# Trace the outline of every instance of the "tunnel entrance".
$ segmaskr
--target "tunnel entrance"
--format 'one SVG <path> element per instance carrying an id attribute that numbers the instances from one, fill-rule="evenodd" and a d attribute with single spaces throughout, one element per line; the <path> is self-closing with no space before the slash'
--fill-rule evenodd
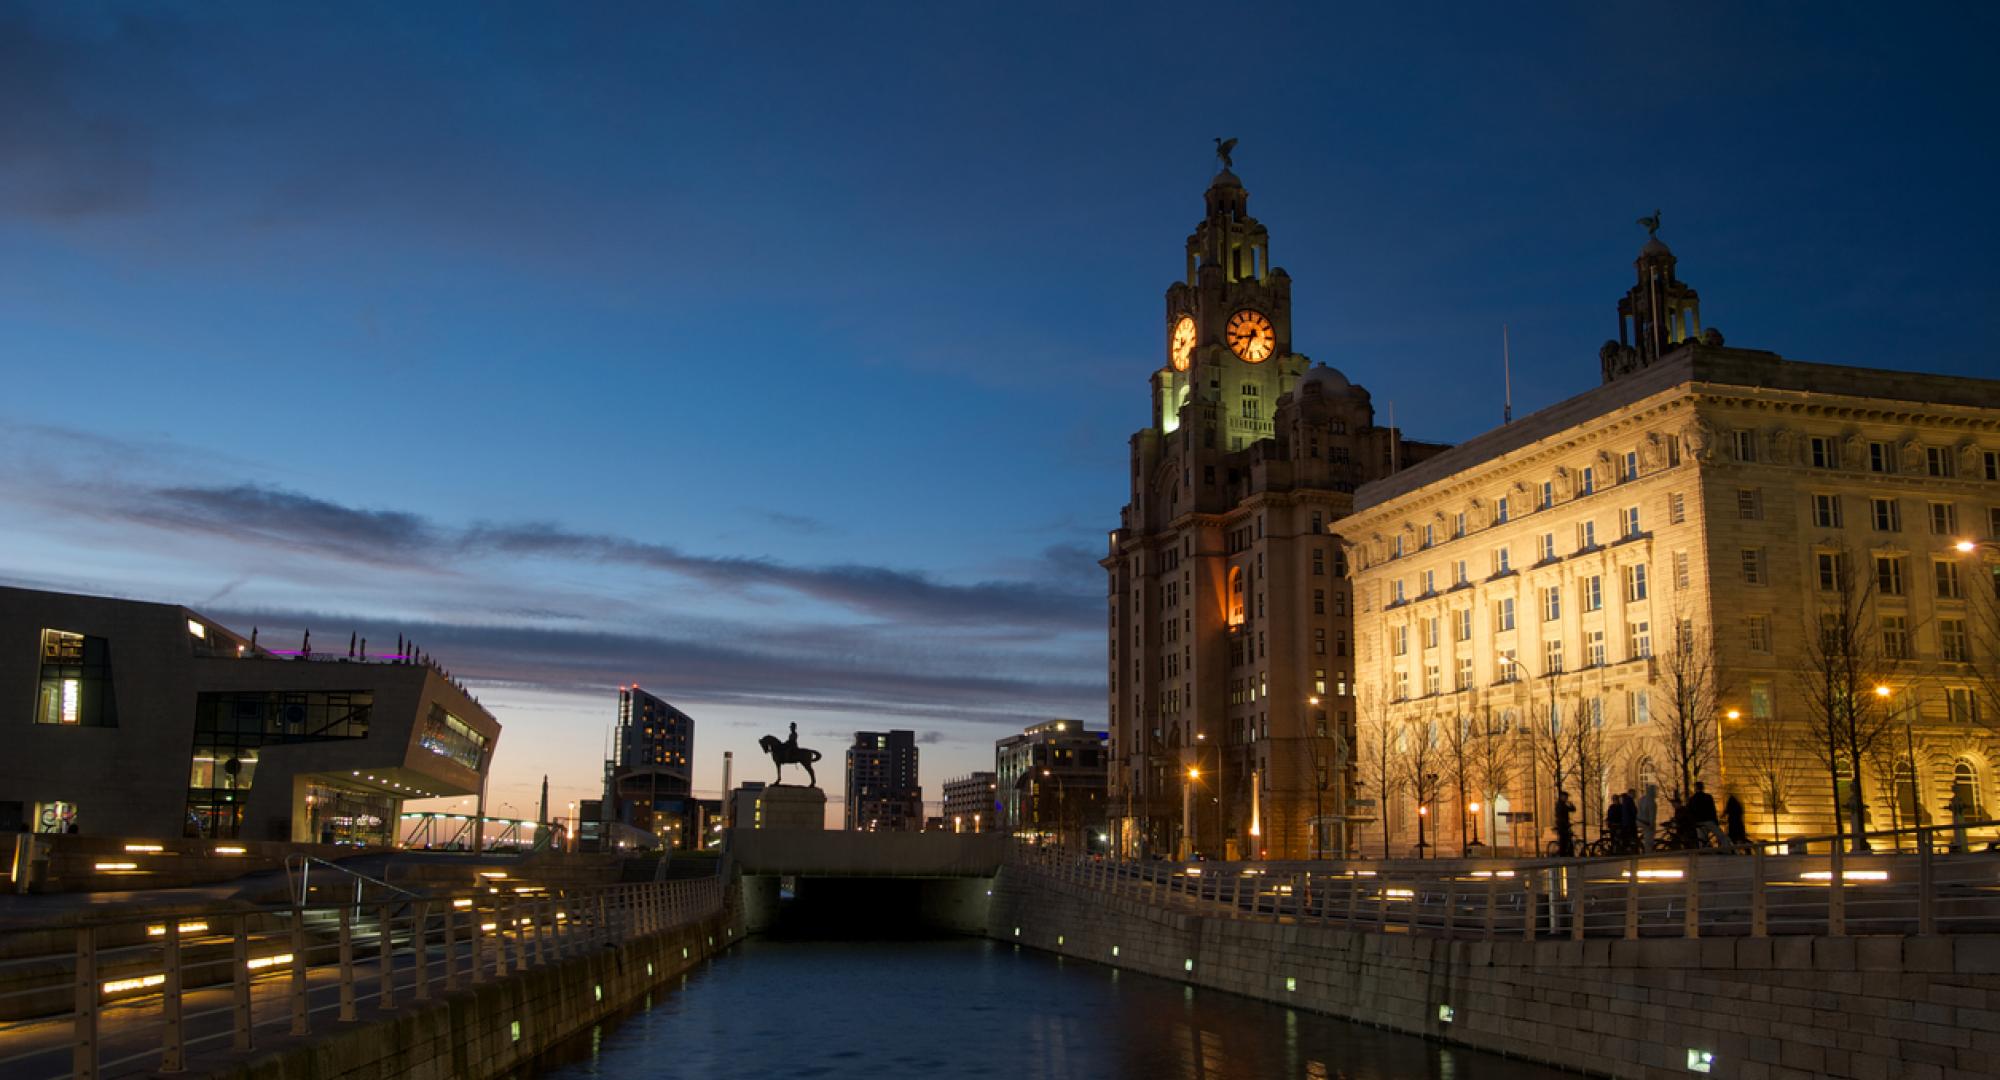
<path id="1" fill-rule="evenodd" d="M 746 875 L 742 880 L 748 930 L 773 937 L 801 939 L 907 939 L 985 933 L 994 879 L 978 877 L 867 877 Z"/>

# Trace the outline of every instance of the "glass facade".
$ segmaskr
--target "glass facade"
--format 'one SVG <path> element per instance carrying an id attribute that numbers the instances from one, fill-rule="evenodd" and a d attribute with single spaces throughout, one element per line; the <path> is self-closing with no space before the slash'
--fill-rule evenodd
<path id="1" fill-rule="evenodd" d="M 117 726 L 107 639 L 55 629 L 44 629 L 41 636 L 39 689 L 34 719 L 37 724 L 72 726 Z"/>
<path id="2" fill-rule="evenodd" d="M 341 787 L 319 781 L 308 783 L 306 799 L 311 833 L 315 842 L 326 844 L 386 846 L 392 843 L 396 813 L 396 799 L 384 794 Z"/>
<path id="3" fill-rule="evenodd" d="M 261 747 L 266 745 L 366 738 L 373 706 L 372 691 L 241 691 L 200 693 L 197 698 L 185 831 L 188 835 L 235 839 L 242 835 L 244 803 L 253 784 Z"/>
<path id="4" fill-rule="evenodd" d="M 434 703 L 426 720 L 419 742 L 424 749 L 444 757 L 469 769 L 478 770 L 482 764 L 487 738 L 444 709 L 442 705 Z"/>

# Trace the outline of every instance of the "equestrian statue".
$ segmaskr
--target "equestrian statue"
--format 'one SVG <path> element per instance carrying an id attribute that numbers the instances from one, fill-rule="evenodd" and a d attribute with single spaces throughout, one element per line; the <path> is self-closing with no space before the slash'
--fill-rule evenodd
<path id="1" fill-rule="evenodd" d="M 811 786 L 818 787 L 812 764 L 823 757 L 817 750 L 799 747 L 796 724 L 792 722 L 788 739 L 782 741 L 771 735 L 762 736 L 759 741 L 763 750 L 773 758 L 777 771 L 776 785 L 782 785 L 782 769 L 785 764 L 797 764 L 807 771 Z"/>

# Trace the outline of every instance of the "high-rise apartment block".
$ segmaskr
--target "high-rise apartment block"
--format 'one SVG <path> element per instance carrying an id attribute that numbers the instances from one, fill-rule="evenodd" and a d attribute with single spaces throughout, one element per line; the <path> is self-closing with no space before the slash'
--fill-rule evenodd
<path id="1" fill-rule="evenodd" d="M 883 831 L 921 831 L 925 823 L 919 779 L 919 755 L 914 732 L 905 729 L 882 732 L 857 732 L 846 756 L 846 782 L 845 827 L 850 830 Z"/>

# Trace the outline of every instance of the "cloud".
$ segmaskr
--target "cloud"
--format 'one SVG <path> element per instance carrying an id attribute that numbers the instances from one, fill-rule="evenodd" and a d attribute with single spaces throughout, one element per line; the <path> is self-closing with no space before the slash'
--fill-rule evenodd
<path id="1" fill-rule="evenodd" d="M 161 529 L 223 537 L 237 543 L 333 555 L 363 563 L 427 564 L 441 570 L 468 557 L 546 558 L 637 567 L 666 573 L 743 596 L 778 589 L 877 618 L 933 624 L 998 624 L 1053 630 L 1088 630 L 1096 626 L 1096 602 L 1091 592 L 1049 585 L 1037 580 L 943 583 L 915 571 L 863 564 L 800 566 L 763 558 L 692 554 L 668 544 L 570 530 L 553 523 L 480 523 L 458 530 L 406 511 L 351 507 L 294 491 L 248 483 L 219 486 L 177 486 L 130 489 L 90 500 L 93 511 Z"/>
<path id="2" fill-rule="evenodd" d="M 917 735 L 915 742 L 924 745 L 935 745 L 944 742 L 944 733 L 934 730 L 928 730 Z"/>

